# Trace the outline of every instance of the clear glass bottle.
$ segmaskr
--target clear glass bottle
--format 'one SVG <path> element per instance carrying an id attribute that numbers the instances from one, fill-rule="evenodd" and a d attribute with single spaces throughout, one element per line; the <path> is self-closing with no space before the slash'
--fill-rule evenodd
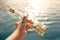
<path id="1" fill-rule="evenodd" d="M 43 36 L 45 33 L 47 29 L 46 25 L 42 24 L 44 25 L 33 23 L 35 24 L 31 25 L 32 29 L 38 33 L 39 35 Z M 11 9 L 8 11 L 12 13 L 11 14 L 18 18 L 18 19 L 22 19 L 24 17 L 22 16 L 26 16 L 21 13 L 18 13 L 18 11 Z"/>

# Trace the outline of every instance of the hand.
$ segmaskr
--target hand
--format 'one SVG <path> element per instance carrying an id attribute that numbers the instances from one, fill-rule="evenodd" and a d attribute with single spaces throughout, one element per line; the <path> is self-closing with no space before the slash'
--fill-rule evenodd
<path id="1" fill-rule="evenodd" d="M 17 22 L 16 25 L 16 30 L 20 30 L 19 31 L 22 38 L 27 32 L 27 30 L 31 28 L 31 23 L 33 26 L 33 22 L 30 20 L 28 20 L 28 17 L 24 16 L 22 20 L 22 21 Z"/>
<path id="2" fill-rule="evenodd" d="M 22 21 L 17 22 L 16 25 L 16 30 L 5 40 L 22 40 L 24 36 L 27 32 L 27 30 L 31 28 L 31 25 L 33 25 L 33 23 L 30 19 L 29 21 L 25 15 L 22 20 Z"/>

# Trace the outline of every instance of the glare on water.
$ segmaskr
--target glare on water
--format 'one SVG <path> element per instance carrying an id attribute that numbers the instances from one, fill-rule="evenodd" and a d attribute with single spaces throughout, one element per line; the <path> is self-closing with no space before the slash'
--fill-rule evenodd
<path id="1" fill-rule="evenodd" d="M 45 14 L 44 14 L 47 10 L 48 9 L 48 4 L 47 3 L 49 2 L 46 0 L 44 1 L 44 0 L 26 0 L 26 1 L 23 0 L 19 2 L 19 1 L 17 1 L 17 0 L 13 1 L 13 0 L 10 1 L 5 4 L 17 12 L 15 13 L 15 16 L 17 16 L 18 17 L 18 15 L 16 13 L 18 13 L 20 16 L 25 16 L 25 14 L 28 15 L 28 19 L 33 21 L 35 25 L 38 25 L 42 23 L 37 20 L 40 19 L 40 18 L 43 19 L 47 20 L 47 17 L 43 17 L 43 18 L 41 18 L 41 16 L 45 16 Z M 44 23 L 42 27 L 44 26 Z M 45 27 L 47 27 L 46 25 Z M 41 14 L 44 14 L 44 15 Z M 12 3 L 11 2 L 12 2 Z M 11 3 L 11 4 L 10 3 Z M 20 13 L 19 13 L 20 12 Z M 20 18 L 20 17 L 19 17 Z M 42 22 L 43 23 L 43 22 Z"/>

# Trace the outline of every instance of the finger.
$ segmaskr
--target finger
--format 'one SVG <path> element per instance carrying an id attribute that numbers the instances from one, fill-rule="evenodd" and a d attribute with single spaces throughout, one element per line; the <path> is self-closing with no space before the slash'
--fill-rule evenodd
<path id="1" fill-rule="evenodd" d="M 27 22 L 27 17 L 25 15 L 22 20 L 22 24 L 26 24 Z"/>
<path id="2" fill-rule="evenodd" d="M 27 16 L 24 16 L 22 20 L 27 20 Z"/>
<path id="3" fill-rule="evenodd" d="M 26 25 L 25 27 L 25 31 L 26 30 L 30 29 L 29 25 Z"/>
<path id="4" fill-rule="evenodd" d="M 27 22 L 33 24 L 32 20 L 27 20 Z"/>
<path id="5" fill-rule="evenodd" d="M 21 21 L 17 21 L 19 22 L 16 22 L 16 29 L 21 26 Z"/>
<path id="6" fill-rule="evenodd" d="M 28 22 L 25 28 L 25 30 L 27 30 L 31 28 L 32 28 L 33 24 L 29 23 Z"/>
<path id="7" fill-rule="evenodd" d="M 33 24 L 32 20 L 30 20 L 30 23 Z"/>
<path id="8" fill-rule="evenodd" d="M 29 20 L 27 16 L 24 16 L 22 20 L 24 22 L 22 23 L 27 23 L 28 22 L 32 24 L 33 24 L 32 20 Z"/>

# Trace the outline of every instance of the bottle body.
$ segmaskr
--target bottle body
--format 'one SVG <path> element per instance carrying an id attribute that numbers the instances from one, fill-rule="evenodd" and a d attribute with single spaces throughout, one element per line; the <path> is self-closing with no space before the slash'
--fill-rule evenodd
<path id="1" fill-rule="evenodd" d="M 35 30 L 39 35 L 44 36 L 45 33 L 47 29 L 46 27 L 44 28 L 36 26 L 36 27 L 33 28 L 33 30 Z"/>

